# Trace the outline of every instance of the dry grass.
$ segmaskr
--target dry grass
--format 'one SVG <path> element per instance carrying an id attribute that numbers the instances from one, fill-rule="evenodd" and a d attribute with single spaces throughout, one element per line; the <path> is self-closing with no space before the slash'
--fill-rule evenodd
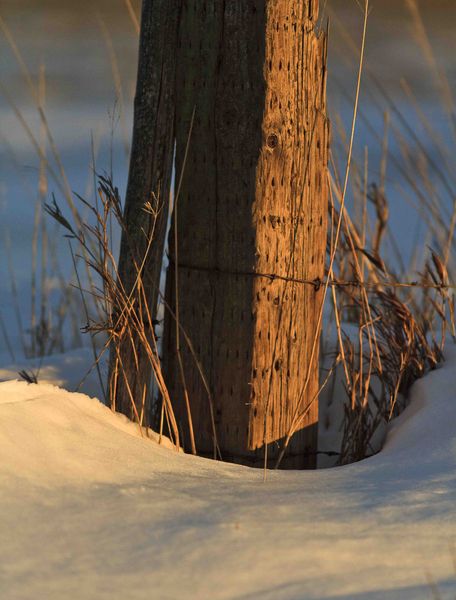
<path id="1" fill-rule="evenodd" d="M 85 309 L 87 322 L 84 330 L 93 337 L 103 334 L 106 339 L 100 354 L 96 354 L 96 344 L 93 342 L 94 364 L 98 366 L 102 355 L 108 350 L 113 351 L 114 373 L 107 395 L 114 411 L 118 379 L 122 377 L 130 396 L 131 407 L 142 436 L 143 432 L 145 399 L 143 399 L 143 409 L 138 411 L 138 399 L 133 397 L 129 380 L 122 359 L 121 348 L 137 336 L 146 353 L 163 402 L 164 417 L 168 426 L 168 431 L 176 447 L 179 448 L 179 433 L 167 387 L 162 372 L 156 337 L 149 334 L 149 323 L 153 323 L 143 283 L 143 271 L 154 237 L 154 226 L 160 207 L 160 200 L 154 196 L 144 206 L 145 213 L 151 220 L 152 224 L 147 233 L 142 231 L 147 238 L 146 253 L 139 258 L 137 252 L 132 251 L 133 265 L 136 275 L 135 284 L 128 294 L 117 272 L 117 258 L 114 254 L 111 244 L 111 218 L 128 235 L 123 219 L 121 204 L 118 190 L 109 178 L 99 177 L 98 205 L 96 206 L 79 197 L 84 206 L 88 208 L 92 215 L 94 224 L 87 222 L 79 229 L 65 218 L 56 202 L 46 205 L 46 211 L 67 231 L 66 235 L 84 252 L 76 257 L 84 261 L 86 268 L 92 271 L 94 284 L 90 289 L 83 289 L 81 281 L 78 275 L 78 283 Z M 86 296 L 97 308 L 91 316 Z M 131 344 L 132 353 L 136 353 L 136 348 Z M 101 386 L 104 385 L 99 372 Z M 78 273 L 75 259 L 75 272 Z"/>
<path id="2" fill-rule="evenodd" d="M 328 320 L 333 321 L 337 332 L 338 346 L 336 357 L 342 366 L 346 398 L 339 463 L 346 463 L 361 459 L 378 450 L 378 440 L 372 442 L 380 430 L 406 407 L 408 393 L 413 383 L 442 360 L 447 331 L 454 337 L 454 268 L 452 258 L 456 220 L 456 187 L 451 168 L 451 148 L 436 135 L 435 129 L 420 109 L 407 82 L 403 80 L 402 85 L 416 114 L 410 119 L 382 87 L 367 63 L 365 71 L 373 105 L 384 114 L 384 135 L 374 132 L 379 145 L 381 158 L 376 182 L 369 183 L 368 153 L 366 148 L 363 164 L 353 163 L 353 199 L 354 217 L 350 218 L 348 210 L 344 211 L 343 236 L 338 248 L 335 269 L 336 285 L 332 292 L 333 310 Z M 387 189 L 387 164 L 393 166 L 402 183 L 395 193 L 403 196 L 421 217 L 423 229 L 427 229 L 427 238 L 433 247 L 426 250 L 426 238 L 418 238 L 409 266 L 405 262 L 390 227 L 390 206 Z M 408 0 L 407 5 L 412 15 L 415 36 L 433 73 L 449 125 L 454 123 L 455 108 L 446 77 L 435 59 L 416 0 Z M 332 210 L 332 223 L 338 223 L 343 209 L 343 190 L 337 168 L 337 161 L 333 156 L 331 188 L 336 205 Z M 429 137 L 421 138 L 414 123 L 416 117 Z M 357 47 L 345 30 L 347 46 L 354 51 Z M 347 149 L 346 134 L 339 122 L 340 138 Z M 360 117 L 368 128 L 372 128 L 361 108 Z M 392 140 L 399 149 L 399 156 L 390 146 Z M 427 150 L 430 137 L 435 155 Z M 352 324 L 346 333 L 344 329 L 347 322 Z"/>
<path id="3" fill-rule="evenodd" d="M 371 443 L 378 429 L 400 413 L 406 405 L 407 394 L 413 382 L 442 361 L 447 329 L 454 336 L 454 298 L 450 293 L 450 282 L 444 259 L 431 249 L 424 268 L 417 281 L 403 281 L 389 269 L 387 259 L 381 257 L 381 239 L 388 230 L 389 205 L 386 197 L 374 183 L 368 196 L 375 208 L 370 249 L 360 243 L 365 237 L 366 218 L 364 214 L 362 234 L 346 214 L 343 239 L 338 251 L 337 278 L 332 293 L 334 317 L 339 349 L 337 355 L 343 366 L 344 383 L 347 399 L 344 409 L 343 433 L 339 463 L 347 463 L 362 459 L 377 451 Z M 357 327 L 357 334 L 348 335 L 344 330 L 344 322 Z M 340 220 L 340 213 L 333 208 L 332 219 Z M 341 192 L 333 180 L 333 189 L 337 198 Z"/>

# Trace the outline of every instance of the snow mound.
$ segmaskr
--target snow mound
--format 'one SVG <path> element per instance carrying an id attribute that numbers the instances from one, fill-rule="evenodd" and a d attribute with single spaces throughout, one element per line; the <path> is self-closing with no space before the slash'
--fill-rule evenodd
<path id="1" fill-rule="evenodd" d="M 53 599 L 247 598 L 256 599 L 429 599 L 438 592 L 441 598 L 454 598 L 456 587 L 456 350 L 450 347 L 445 364 L 414 385 L 409 408 L 390 427 L 384 451 L 368 460 L 344 467 L 311 472 L 270 472 L 265 483 L 261 471 L 184 455 L 158 445 L 153 439 L 140 437 L 136 426 L 110 411 L 97 400 L 44 383 L 36 385 L 12 380 L 0 384 L 0 597 L 6 600 L 46 598 Z"/>

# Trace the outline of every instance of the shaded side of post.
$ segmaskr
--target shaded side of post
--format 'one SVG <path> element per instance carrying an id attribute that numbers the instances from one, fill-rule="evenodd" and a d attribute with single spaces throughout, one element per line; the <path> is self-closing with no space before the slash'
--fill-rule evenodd
<path id="1" fill-rule="evenodd" d="M 142 274 L 145 293 L 149 301 L 149 309 L 152 319 L 156 317 L 158 294 L 169 208 L 169 199 L 174 147 L 175 70 L 176 66 L 177 27 L 179 18 L 180 0 L 144 0 L 142 10 L 137 85 L 134 106 L 134 122 L 132 146 L 124 215 L 126 230 L 122 235 L 119 263 L 119 279 L 128 295 L 135 283 L 137 273 L 133 266 L 134 260 L 140 265 L 145 254 L 149 237 L 153 239 Z M 120 359 L 124 368 L 120 370 L 115 353 L 111 352 L 110 369 L 110 386 L 116 410 L 134 418 L 127 381 L 137 406 L 138 413 L 144 412 L 146 425 L 148 420 L 151 377 L 152 370 L 143 346 L 133 334 L 120 345 Z M 153 336 L 153 323 L 150 323 L 145 310 L 135 307 L 140 311 L 149 336 Z M 157 208 L 156 216 L 146 213 L 143 208 L 147 201 Z"/>

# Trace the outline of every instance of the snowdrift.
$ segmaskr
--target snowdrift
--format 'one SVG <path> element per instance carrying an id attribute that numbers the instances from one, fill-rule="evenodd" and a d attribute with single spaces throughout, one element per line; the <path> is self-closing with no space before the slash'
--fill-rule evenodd
<path id="1" fill-rule="evenodd" d="M 389 428 L 385 447 L 380 454 L 354 465 L 312 472 L 269 472 L 265 483 L 261 471 L 183 455 L 139 435 L 137 427 L 86 395 L 69 392 L 48 383 L 35 385 L 12 380 L 0 384 L 0 597 L 5 600 L 34 599 L 221 599 L 226 598 L 297 599 L 405 599 L 454 598 L 456 588 L 456 350 L 452 346 L 443 365 L 413 386 L 410 406 Z M 48 379 L 68 383 L 68 371 L 78 361 L 63 357 L 48 366 Z M 11 370 L 2 370 L 0 378 L 13 377 Z"/>

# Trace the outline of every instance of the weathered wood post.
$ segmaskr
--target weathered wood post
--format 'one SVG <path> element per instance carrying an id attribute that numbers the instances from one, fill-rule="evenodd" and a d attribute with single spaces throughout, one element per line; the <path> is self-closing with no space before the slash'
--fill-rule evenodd
<path id="1" fill-rule="evenodd" d="M 318 389 L 318 359 L 308 365 L 322 299 L 322 289 L 310 282 L 323 278 L 326 242 L 328 129 L 325 95 L 326 37 L 316 32 L 318 0 L 243 0 L 239 2 L 184 0 L 180 17 L 177 49 L 176 118 L 176 174 L 180 175 L 192 112 L 197 107 L 179 204 L 177 265 L 174 246 L 171 242 L 167 289 L 168 303 L 175 308 L 174 269 L 178 268 L 180 325 L 189 337 L 212 390 L 218 442 L 224 459 L 249 464 L 263 464 L 263 447 L 268 444 L 269 466 L 276 460 L 284 437 L 288 431 L 310 367 L 304 402 L 312 400 Z M 183 362 L 198 453 L 212 455 L 213 439 L 208 398 L 193 356 L 182 342 Z M 282 466 L 298 468 L 314 466 L 317 437 L 318 403 L 314 402 L 287 450 Z M 188 419 L 176 355 L 175 329 L 171 317 L 167 322 L 164 349 L 170 393 L 189 448 Z"/>
<path id="2" fill-rule="evenodd" d="M 177 30 L 180 0 L 144 0 L 142 8 L 137 84 L 134 107 L 134 127 L 124 217 L 127 231 L 122 235 L 118 272 L 119 277 L 128 295 L 135 282 L 137 274 L 133 266 L 133 258 L 140 264 L 145 254 L 148 241 L 147 237 L 153 229 L 153 240 L 143 272 L 143 280 L 152 318 L 156 315 L 159 286 L 168 216 L 169 197 L 174 147 L 174 107 Z M 119 368 L 115 353 L 111 352 L 110 384 L 116 409 L 134 419 L 131 399 L 127 389 L 127 381 L 140 414 L 142 404 L 145 399 L 145 424 L 148 420 L 148 405 L 152 370 L 143 346 L 135 336 L 127 338 L 120 348 L 120 359 L 124 369 Z M 156 221 L 143 210 L 147 201 L 154 203 L 154 195 L 159 201 L 159 211 Z M 152 323 L 145 323 L 149 330 L 149 335 L 153 335 Z"/>

